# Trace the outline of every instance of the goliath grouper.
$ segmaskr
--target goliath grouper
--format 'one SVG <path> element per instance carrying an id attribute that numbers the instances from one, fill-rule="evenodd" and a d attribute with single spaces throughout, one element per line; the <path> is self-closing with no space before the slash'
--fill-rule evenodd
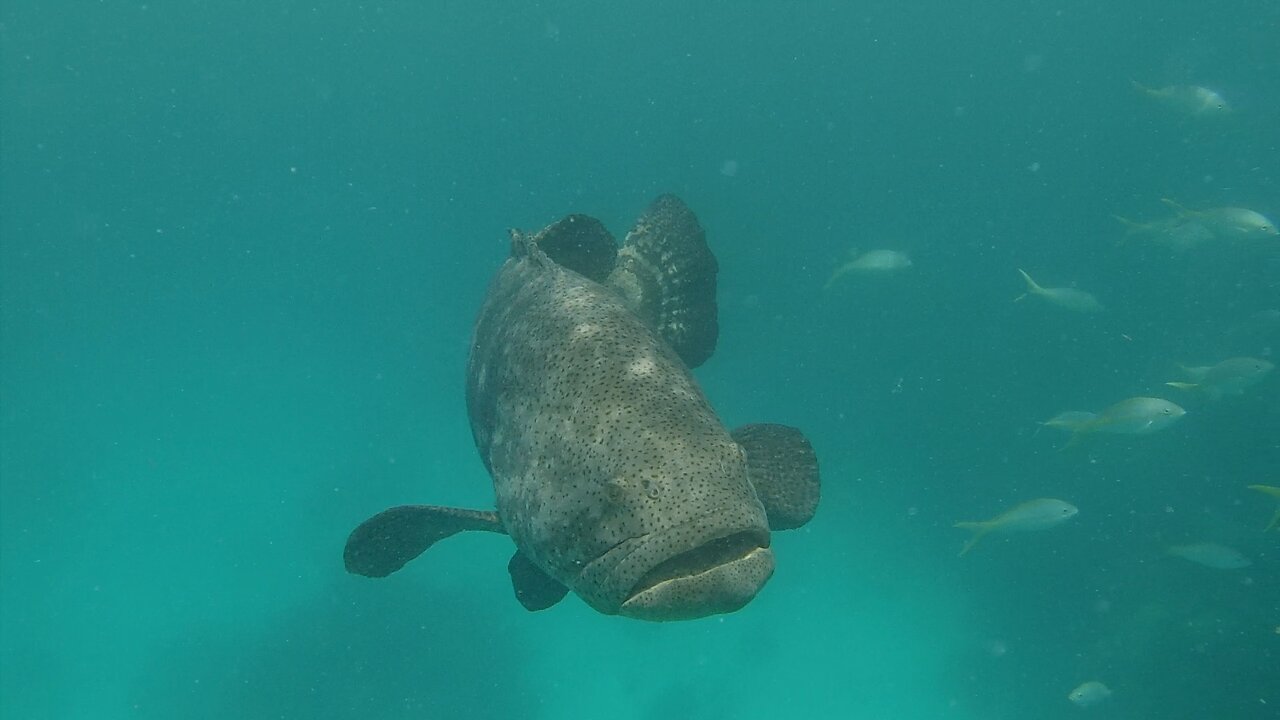
<path id="1" fill-rule="evenodd" d="M 572 590 L 599 612 L 657 621 L 689 619 L 738 610 L 753 598 L 774 572 L 769 531 L 800 527 L 812 517 L 819 499 L 818 460 L 800 431 L 780 425 L 747 425 L 731 433 L 722 425 L 689 371 L 712 355 L 718 334 L 715 292 L 717 267 L 696 217 L 677 197 L 659 196 L 619 247 L 599 220 L 571 214 L 533 236 L 512 231 L 511 254 L 492 283 L 476 323 L 467 372 L 467 405 L 475 444 L 493 481 L 497 512 L 418 505 L 391 508 L 365 521 L 350 534 L 343 557 L 348 571 L 375 578 L 391 574 L 439 540 L 467 529 L 509 534 L 517 549 L 508 566 L 517 598 L 528 610 L 548 609 Z"/>

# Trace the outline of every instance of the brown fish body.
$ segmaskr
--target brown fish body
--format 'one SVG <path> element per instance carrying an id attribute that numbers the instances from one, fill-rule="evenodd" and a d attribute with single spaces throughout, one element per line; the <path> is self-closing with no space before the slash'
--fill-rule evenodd
<path id="1" fill-rule="evenodd" d="M 515 252 L 496 277 L 478 320 L 468 370 L 468 408 L 477 447 L 493 479 L 499 517 L 518 547 L 538 568 L 575 591 L 601 612 L 618 613 L 641 578 L 661 562 L 719 539 L 735 537 L 744 552 L 733 575 L 742 581 L 735 589 L 725 586 L 727 606 L 746 603 L 774 569 L 766 514 L 749 481 L 743 452 L 720 422 L 679 357 L 611 289 L 553 262 L 529 239 L 517 238 Z"/>
<path id="2" fill-rule="evenodd" d="M 493 482 L 497 513 L 430 506 L 401 506 L 372 517 L 353 532 L 344 553 L 349 571 L 374 577 L 392 573 L 432 544 L 464 529 L 509 533 L 518 549 L 509 566 L 517 597 L 531 611 L 552 606 L 570 589 L 600 612 L 653 620 L 687 619 L 737 610 L 753 598 L 775 569 L 769 530 L 804 525 L 817 508 L 819 484 L 816 456 L 800 431 L 777 425 L 750 425 L 730 433 L 716 416 L 688 369 L 709 357 L 716 342 L 715 264 L 696 218 L 677 198 L 664 195 L 641 217 L 620 250 L 598 220 L 572 215 L 534 235 L 512 234 L 512 253 L 492 282 L 476 323 L 467 372 L 467 407 L 476 446 Z"/>

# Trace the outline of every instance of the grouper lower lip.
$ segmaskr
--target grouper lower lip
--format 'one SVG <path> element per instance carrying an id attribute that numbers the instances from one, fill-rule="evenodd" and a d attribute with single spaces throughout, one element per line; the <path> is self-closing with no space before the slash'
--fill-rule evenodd
<path id="1" fill-rule="evenodd" d="M 772 575 L 774 567 L 774 556 L 769 547 L 770 538 L 768 532 L 752 529 L 732 533 L 709 541 L 664 561 L 647 572 L 636 584 L 619 609 L 621 615 L 650 620 L 683 620 L 736 611 L 752 599 Z"/>
<path id="2" fill-rule="evenodd" d="M 713 568 L 716 562 L 731 563 L 755 547 L 766 548 L 770 545 L 768 524 L 763 507 L 757 503 L 743 502 L 713 507 L 683 520 L 622 541 L 586 565 L 580 574 L 567 583 L 590 605 L 605 614 L 627 614 L 622 605 L 650 586 L 685 575 L 695 575 Z M 762 586 L 769 573 L 755 573 L 757 584 Z M 711 610 L 691 615 L 697 617 L 722 611 Z"/>

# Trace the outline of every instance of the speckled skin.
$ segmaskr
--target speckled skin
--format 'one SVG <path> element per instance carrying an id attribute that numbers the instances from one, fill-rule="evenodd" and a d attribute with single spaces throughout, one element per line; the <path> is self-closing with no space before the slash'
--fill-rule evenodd
<path id="1" fill-rule="evenodd" d="M 519 549 L 536 566 L 571 589 L 599 612 L 662 620 L 688 618 L 735 610 L 751 599 L 773 572 L 766 514 L 751 485 L 742 448 L 731 439 L 678 356 L 611 290 L 555 263 L 526 236 L 515 235 L 512 254 L 494 280 L 477 321 L 467 375 L 467 402 L 475 443 L 493 480 L 499 517 Z M 744 531 L 758 534 L 761 547 L 733 561 L 630 597 L 638 581 L 661 562 L 713 540 Z"/>

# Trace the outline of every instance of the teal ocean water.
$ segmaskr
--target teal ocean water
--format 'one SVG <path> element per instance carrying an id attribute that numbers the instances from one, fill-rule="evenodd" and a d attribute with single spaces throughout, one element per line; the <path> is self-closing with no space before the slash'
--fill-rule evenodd
<path id="1" fill-rule="evenodd" d="M 855 718 L 897 720 L 1276 718 L 1280 707 L 1280 531 L 1263 532 L 1277 501 L 1247 485 L 1280 486 L 1280 372 L 1232 394 L 1168 387 L 1181 370 L 1241 356 L 1280 363 L 1280 238 L 1213 214 L 1179 215 L 1162 197 L 1198 211 L 1237 206 L 1280 220 L 1280 5 L 1271 0 L 1192 2 L 369 2 L 11 2 L 0 9 L 0 715 L 6 719 L 227 718 Z M 402 502 L 492 507 L 493 489 L 473 446 L 462 393 L 471 326 L 513 227 L 535 230 L 572 211 L 596 215 L 620 237 L 656 194 L 675 192 L 697 213 L 719 262 L 720 346 L 696 376 L 728 427 L 770 420 L 802 427 L 821 458 L 824 499 L 811 524 L 773 537 L 778 571 L 757 598 L 735 614 L 663 625 L 600 615 L 573 596 L 546 612 L 528 613 L 513 598 L 506 570 L 511 541 L 490 533 L 453 537 L 384 581 L 347 575 L 340 558 L 348 532 L 371 513 Z M 1179 403 L 1186 417 L 1151 435 L 1090 433 L 1075 447 L 1044 419 L 1149 394 Z M 1042 496 L 1071 501 L 1079 515 L 1047 531 L 993 535 L 959 558 L 968 533 L 952 527 Z M 1092 292 L 1106 310 L 1082 314 L 1027 296 L 1019 267 L 1045 285 Z M 911 256 L 911 268 L 830 278 L 853 250 L 892 249 Z M 1105 683 L 1111 695 L 1083 711 L 1067 695 L 1086 680 Z M 1208 565 L 1169 554 L 1170 547 L 1211 542 Z M 1220 567 L 1218 544 L 1236 550 L 1250 565 Z M 1113 215 L 1157 225 L 1135 233 Z"/>

